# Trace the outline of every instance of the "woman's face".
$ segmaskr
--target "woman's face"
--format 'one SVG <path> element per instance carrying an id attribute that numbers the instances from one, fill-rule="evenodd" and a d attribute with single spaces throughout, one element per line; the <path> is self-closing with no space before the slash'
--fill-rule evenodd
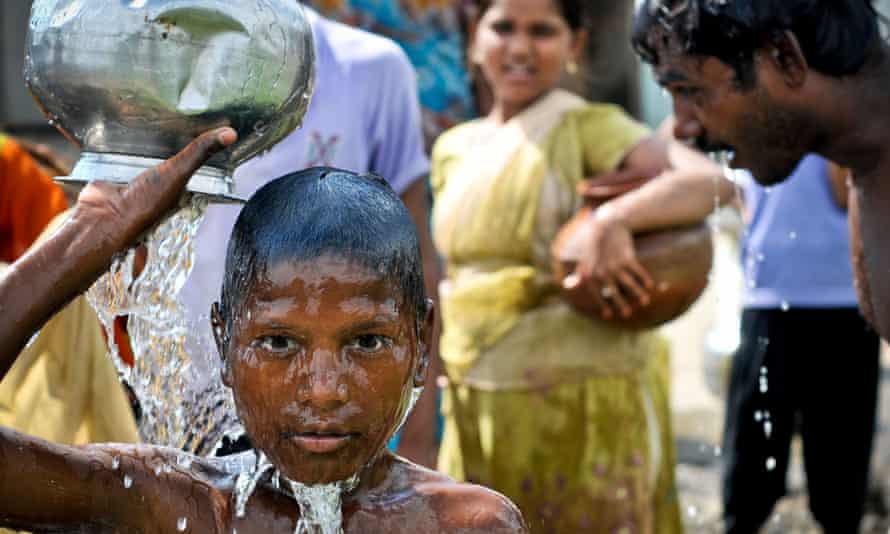
<path id="1" fill-rule="evenodd" d="M 264 452 L 286 477 L 307 484 L 328 483 L 349 478 L 373 460 L 384 448 L 399 421 L 412 387 L 421 384 L 424 348 L 418 339 L 413 310 L 405 309 L 390 283 L 364 268 L 348 261 L 330 257 L 308 262 L 281 262 L 268 268 L 246 298 L 239 321 L 233 324 L 224 380 L 233 390 L 239 415 L 253 444 Z"/>
<path id="2" fill-rule="evenodd" d="M 476 30 L 471 53 L 472 60 L 479 65 L 494 94 L 495 106 L 504 108 L 513 114 L 522 110 L 548 91 L 556 87 L 560 81 L 565 64 L 576 56 L 581 47 L 580 38 L 570 28 L 555 0 L 493 0 L 490 7 L 483 13 Z"/>

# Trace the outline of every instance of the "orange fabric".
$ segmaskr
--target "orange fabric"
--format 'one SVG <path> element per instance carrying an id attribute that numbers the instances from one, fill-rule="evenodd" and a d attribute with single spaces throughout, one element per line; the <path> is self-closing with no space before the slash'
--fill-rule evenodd
<path id="1" fill-rule="evenodd" d="M 62 189 L 47 176 L 15 140 L 0 135 L 0 261 L 11 263 L 21 256 L 37 238 L 46 226 L 54 217 L 67 209 L 67 200 Z"/>

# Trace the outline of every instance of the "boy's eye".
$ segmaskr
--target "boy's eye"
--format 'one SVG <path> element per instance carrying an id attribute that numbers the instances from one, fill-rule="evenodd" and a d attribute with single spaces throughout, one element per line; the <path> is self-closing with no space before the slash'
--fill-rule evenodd
<path id="1" fill-rule="evenodd" d="M 390 338 L 381 335 L 370 334 L 355 337 L 348 345 L 349 347 L 364 352 L 376 352 L 382 350 L 390 345 Z"/>
<path id="2" fill-rule="evenodd" d="M 295 350 L 299 347 L 298 341 L 290 337 L 278 335 L 273 335 L 271 336 L 264 336 L 259 338 L 254 342 L 262 349 L 272 353 L 282 354 L 291 352 Z"/>

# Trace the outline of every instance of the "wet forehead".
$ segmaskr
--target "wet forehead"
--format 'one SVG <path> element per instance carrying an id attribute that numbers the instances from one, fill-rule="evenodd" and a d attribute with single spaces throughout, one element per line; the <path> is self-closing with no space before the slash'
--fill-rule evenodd
<path id="1" fill-rule="evenodd" d="M 260 274 L 249 299 L 259 308 L 278 308 L 286 304 L 296 307 L 306 305 L 317 310 L 321 305 L 333 306 L 342 311 L 364 311 L 379 316 L 387 316 L 395 320 L 400 313 L 396 291 L 389 280 L 355 262 L 333 257 L 323 257 L 310 261 L 280 261 L 269 266 Z"/>

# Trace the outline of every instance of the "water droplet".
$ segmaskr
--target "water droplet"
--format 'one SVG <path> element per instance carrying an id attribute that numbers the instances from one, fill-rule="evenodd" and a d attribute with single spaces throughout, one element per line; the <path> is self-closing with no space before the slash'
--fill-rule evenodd
<path id="1" fill-rule="evenodd" d="M 133 481 L 133 480 L 129 475 L 125 475 L 123 478 L 123 484 L 124 488 L 128 489 L 132 487 Z"/>
<path id="2" fill-rule="evenodd" d="M 120 458 L 116 456 L 114 456 L 111 463 L 111 467 L 113 470 L 117 470 L 119 468 L 120 464 Z"/>
<path id="3" fill-rule="evenodd" d="M 763 419 L 763 413 L 760 411 L 756 411 L 754 414 L 754 418 L 756 422 L 761 422 Z"/>
<path id="4" fill-rule="evenodd" d="M 188 519 L 185 517 L 180 517 L 177 522 L 177 531 L 182 532 L 186 530 L 188 526 Z"/>
<path id="5" fill-rule="evenodd" d="M 765 376 L 768 374 L 768 370 L 766 366 L 761 366 L 760 369 L 760 374 L 764 376 Z M 765 340 L 765 341 L 764 345 L 768 344 L 768 340 Z"/>
<path id="6" fill-rule="evenodd" d="M 687 507 L 687 516 L 690 518 L 695 518 L 698 514 L 698 510 L 695 506 L 691 505 Z"/>
<path id="7" fill-rule="evenodd" d="M 162 466 L 160 465 L 156 465 L 154 471 L 155 476 L 160 476 L 160 475 L 162 471 Z"/>
<path id="8" fill-rule="evenodd" d="M 760 392 L 764 394 L 768 391 L 768 383 L 765 378 L 764 380 L 763 377 L 760 381 L 759 388 L 760 386 Z"/>
<path id="9" fill-rule="evenodd" d="M 771 194 L 773 187 L 772 186 L 768 186 L 763 188 L 763 190 L 765 194 Z"/>
<path id="10" fill-rule="evenodd" d="M 781 310 L 784 312 L 786 312 L 790 310 L 790 303 L 787 301 L 782 301 L 781 304 Z"/>
<path id="11" fill-rule="evenodd" d="M 767 471 L 771 471 L 775 470 L 776 466 L 776 459 L 773 457 L 768 457 L 766 460 L 766 464 L 765 464 Z"/>
<path id="12" fill-rule="evenodd" d="M 792 240 L 796 240 L 798 235 L 796 231 L 790 231 L 789 234 L 789 239 Z"/>
<path id="13" fill-rule="evenodd" d="M 769 420 L 765 421 L 763 427 L 766 438 L 770 438 L 771 437 L 772 429 L 772 424 Z"/>
<path id="14" fill-rule="evenodd" d="M 763 263 L 765 260 L 765 255 L 762 253 L 758 253 L 756 256 L 756 261 L 759 263 Z"/>

